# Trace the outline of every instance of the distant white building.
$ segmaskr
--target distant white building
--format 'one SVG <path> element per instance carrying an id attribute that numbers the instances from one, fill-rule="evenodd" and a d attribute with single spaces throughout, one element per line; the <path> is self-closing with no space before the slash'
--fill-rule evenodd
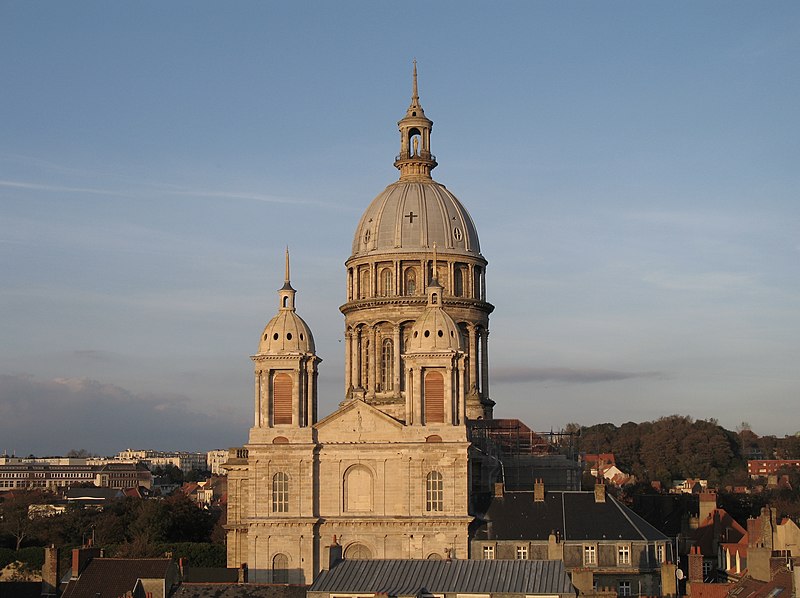
<path id="1" fill-rule="evenodd" d="M 216 449 L 207 452 L 207 464 L 208 468 L 213 475 L 224 475 L 227 473 L 222 467 L 227 460 L 228 456 L 228 449 Z"/>
<path id="2" fill-rule="evenodd" d="M 171 452 L 165 452 L 146 449 L 127 449 L 118 453 L 117 459 L 124 460 L 132 459 L 138 462 L 142 462 L 151 469 L 172 465 L 180 469 L 185 473 L 195 470 L 206 470 L 208 467 L 206 453 L 184 452 L 185 451 Z"/>

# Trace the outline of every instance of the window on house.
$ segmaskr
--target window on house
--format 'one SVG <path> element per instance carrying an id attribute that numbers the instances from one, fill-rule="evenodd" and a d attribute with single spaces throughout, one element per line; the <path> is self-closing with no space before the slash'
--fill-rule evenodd
<path id="1" fill-rule="evenodd" d="M 630 545 L 617 545 L 617 565 L 630 565 L 631 561 L 630 554 Z"/>
<path id="2" fill-rule="evenodd" d="M 665 557 L 664 550 L 664 545 L 659 544 L 661 545 L 656 545 L 656 561 L 659 563 L 663 563 L 665 562 L 664 555 Z"/>
<path id="3" fill-rule="evenodd" d="M 278 513 L 283 513 L 288 512 L 289 492 L 289 478 L 287 474 L 283 472 L 278 472 L 273 476 L 272 483 L 272 511 Z"/>
<path id="4" fill-rule="evenodd" d="M 618 583 L 618 596 L 631 596 L 631 582 L 628 580 L 620 580 Z"/>
<path id="5" fill-rule="evenodd" d="M 495 547 L 492 545 L 484 545 L 482 549 L 483 559 L 486 560 L 493 560 L 495 557 Z"/>
<path id="6" fill-rule="evenodd" d="M 430 471 L 426 478 L 426 511 L 431 512 L 438 512 L 443 511 L 443 478 L 441 473 L 437 471 Z"/>
<path id="7" fill-rule="evenodd" d="M 517 560 L 528 560 L 528 546 L 524 545 L 519 545 L 516 547 L 516 551 L 515 555 Z"/>
<path id="8" fill-rule="evenodd" d="M 592 566 L 597 564 L 597 554 L 595 545 L 583 545 L 583 562 L 585 566 Z"/>

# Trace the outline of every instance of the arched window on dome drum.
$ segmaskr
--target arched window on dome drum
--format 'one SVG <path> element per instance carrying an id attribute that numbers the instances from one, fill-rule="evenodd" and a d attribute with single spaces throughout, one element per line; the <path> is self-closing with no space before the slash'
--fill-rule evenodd
<path id="1" fill-rule="evenodd" d="M 288 512 L 289 500 L 289 478 L 287 474 L 283 472 L 277 472 L 272 479 L 272 512 L 277 513 L 284 513 Z"/>
<path id="2" fill-rule="evenodd" d="M 416 294 L 416 271 L 412 268 L 408 268 L 405 272 L 404 287 L 405 291 L 405 295 L 411 296 Z"/>
<path id="3" fill-rule="evenodd" d="M 439 512 L 443 511 L 443 477 L 441 473 L 437 471 L 430 471 L 426 478 L 426 511 L 431 512 Z"/>
<path id="4" fill-rule="evenodd" d="M 393 292 L 392 276 L 392 272 L 389 268 L 385 268 L 381 271 L 380 278 L 381 286 L 380 291 L 382 296 L 390 296 Z"/>
<path id="5" fill-rule="evenodd" d="M 272 563 L 272 583 L 281 583 L 285 584 L 288 583 L 289 565 L 289 560 L 287 555 L 279 553 L 274 556 Z"/>
<path id="6" fill-rule="evenodd" d="M 366 298 L 370 297 L 370 274 L 368 269 L 364 269 L 359 272 L 360 286 L 360 298 Z"/>
<path id="7" fill-rule="evenodd" d="M 292 424 L 292 396 L 293 384 L 291 376 L 285 373 L 276 373 L 273 379 L 273 403 L 272 407 L 273 421 L 274 425 Z"/>
<path id="8" fill-rule="evenodd" d="M 384 339 L 382 344 L 381 361 L 381 389 L 385 391 L 389 391 L 393 390 L 393 370 L 394 360 L 393 341 L 390 339 Z"/>
<path id="9" fill-rule="evenodd" d="M 424 383 L 424 409 L 425 423 L 444 423 L 444 377 L 440 372 L 432 371 L 425 374 Z"/>
<path id="10" fill-rule="evenodd" d="M 454 271 L 453 292 L 454 296 L 461 297 L 464 293 L 463 276 L 463 272 L 461 266 L 455 266 Z"/>
<path id="11" fill-rule="evenodd" d="M 366 388 L 370 388 L 370 362 L 371 348 L 370 341 L 366 340 L 363 345 L 364 347 L 364 353 L 362 361 L 363 367 L 363 373 L 362 378 L 364 381 L 363 386 Z"/>

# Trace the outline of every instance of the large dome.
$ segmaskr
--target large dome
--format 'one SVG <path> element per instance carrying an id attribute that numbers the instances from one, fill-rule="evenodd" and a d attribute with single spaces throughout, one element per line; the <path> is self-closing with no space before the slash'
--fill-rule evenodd
<path id="1" fill-rule="evenodd" d="M 356 229 L 352 247 L 352 257 L 371 253 L 404 252 L 419 250 L 430 251 L 435 243 L 440 251 L 480 255 L 480 247 L 476 228 L 468 212 L 456 197 L 442 185 L 430 179 L 423 181 L 399 181 L 390 185 L 373 200 L 364 213 Z"/>

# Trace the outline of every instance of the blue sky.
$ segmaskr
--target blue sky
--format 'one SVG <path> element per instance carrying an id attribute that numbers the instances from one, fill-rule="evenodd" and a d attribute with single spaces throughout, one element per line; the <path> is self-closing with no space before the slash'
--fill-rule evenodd
<path id="1" fill-rule="evenodd" d="M 800 134 L 800 5 L 794 2 L 522 2 L 516 3 L 424 2 L 3 2 L 0 8 L 0 450 L 42 454 L 82 448 L 107 454 L 129 446 L 200 450 L 241 444 L 252 419 L 251 361 L 260 332 L 276 310 L 286 244 L 291 248 L 298 309 L 314 331 L 321 365 L 320 413 L 329 414 L 342 398 L 344 269 L 357 219 L 375 195 L 398 177 L 391 164 L 399 146 L 396 123 L 409 103 L 411 60 L 418 58 L 421 101 L 434 125 L 432 146 L 440 165 L 433 174 L 461 199 L 476 221 L 488 267 L 486 292 L 496 307 L 490 326 L 490 381 L 497 417 L 518 417 L 538 431 L 579 423 L 642 421 L 676 413 L 716 419 L 729 429 L 746 420 L 760 434 L 789 434 L 800 430 L 797 408 L 800 383 Z"/>

